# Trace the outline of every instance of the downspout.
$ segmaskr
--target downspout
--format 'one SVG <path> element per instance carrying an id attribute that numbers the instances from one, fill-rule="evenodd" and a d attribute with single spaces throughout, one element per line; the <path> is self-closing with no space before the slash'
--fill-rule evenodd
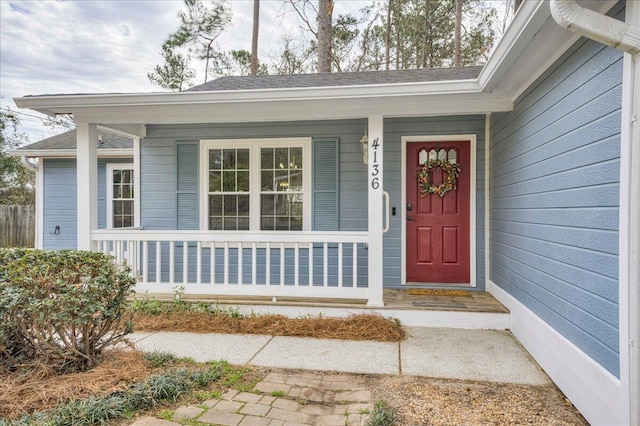
<path id="1" fill-rule="evenodd" d="M 578 34 L 599 42 L 606 45 L 611 46 L 635 56 L 640 53 L 640 29 L 629 24 L 615 19 L 578 5 L 574 0 L 550 0 L 551 13 L 555 21 L 562 27 Z"/>
<path id="2" fill-rule="evenodd" d="M 626 52 L 623 81 L 623 87 L 621 148 L 620 217 L 629 216 L 620 226 L 621 234 L 625 227 L 629 233 L 620 236 L 620 253 L 627 252 L 629 257 L 620 261 L 620 280 L 628 282 L 628 288 L 620 288 L 620 329 L 621 384 L 623 411 L 621 420 L 626 424 L 640 424 L 640 314 L 639 310 L 640 304 L 640 126 L 638 119 L 640 100 L 640 6 L 627 1 L 626 23 L 580 6 L 573 0 L 550 0 L 550 7 L 553 18 L 561 27 L 601 43 Z"/>
<path id="3" fill-rule="evenodd" d="M 37 163 L 33 163 L 29 161 L 27 156 L 23 155 L 21 157 L 21 162 L 28 168 L 35 171 L 36 169 L 37 171 Z"/>

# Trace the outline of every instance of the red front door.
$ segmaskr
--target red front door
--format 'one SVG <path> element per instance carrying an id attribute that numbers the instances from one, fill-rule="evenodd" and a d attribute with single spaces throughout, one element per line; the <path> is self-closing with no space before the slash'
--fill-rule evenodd
<path id="1" fill-rule="evenodd" d="M 412 142 L 407 144 L 406 204 L 406 276 L 407 282 L 452 283 L 470 283 L 470 141 L 444 141 L 442 142 Z M 456 161 L 460 166 L 460 175 L 457 180 L 457 188 L 445 194 L 442 198 L 435 194 L 421 195 L 419 188 L 417 174 L 423 166 L 420 161 L 437 156 Z M 431 178 L 434 185 L 440 185 L 447 176 L 441 169 L 431 170 Z"/>

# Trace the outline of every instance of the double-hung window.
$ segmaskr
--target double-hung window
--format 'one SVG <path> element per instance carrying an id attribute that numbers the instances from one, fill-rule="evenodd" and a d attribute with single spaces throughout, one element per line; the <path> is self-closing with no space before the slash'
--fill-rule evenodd
<path id="1" fill-rule="evenodd" d="M 107 164 L 106 168 L 107 176 L 107 228 L 112 228 L 133 227 L 135 222 L 134 170 L 133 165 L 124 163 L 125 164 Z"/>
<path id="2" fill-rule="evenodd" d="M 200 165 L 200 228 L 206 230 L 302 231 L 310 229 L 311 217 L 311 138 L 287 138 L 281 139 L 223 140 L 201 140 Z"/>

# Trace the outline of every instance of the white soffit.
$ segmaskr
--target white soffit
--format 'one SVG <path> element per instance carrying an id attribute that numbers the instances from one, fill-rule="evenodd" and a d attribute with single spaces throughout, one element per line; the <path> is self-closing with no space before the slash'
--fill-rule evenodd
<path id="1" fill-rule="evenodd" d="M 517 49 L 511 53 L 518 56 L 507 69 L 503 71 L 503 75 L 493 86 L 489 84 L 485 89 L 491 89 L 497 97 L 507 98 L 514 101 L 560 57 L 575 43 L 579 36 L 560 27 L 552 18 L 548 1 L 542 2 L 531 2 L 540 7 L 535 12 L 537 23 L 531 21 L 539 27 L 526 46 L 517 53 Z M 583 6 L 601 13 L 606 13 L 616 4 L 618 0 L 587 0 L 589 1 L 577 1 Z M 540 22 L 540 17 L 544 17 L 544 22 Z M 485 69 L 479 78 L 482 80 Z M 524 1 L 523 5 L 529 3 Z"/>

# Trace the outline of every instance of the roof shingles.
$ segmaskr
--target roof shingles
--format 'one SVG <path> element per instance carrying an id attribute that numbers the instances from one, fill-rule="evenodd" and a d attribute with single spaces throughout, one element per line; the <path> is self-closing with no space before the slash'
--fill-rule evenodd
<path id="1" fill-rule="evenodd" d="M 53 136 L 31 144 L 19 148 L 18 151 L 23 150 L 71 150 L 76 149 L 76 142 L 77 138 L 76 134 L 76 130 L 72 130 Z M 124 137 L 110 133 L 104 132 L 99 132 L 101 139 L 97 144 L 98 149 L 131 149 L 133 146 L 133 141 Z"/>
<path id="2" fill-rule="evenodd" d="M 188 91 L 218 91 L 298 88 L 321 87 L 352 86 L 368 85 L 410 83 L 466 80 L 477 79 L 483 66 L 470 66 L 468 67 L 436 68 L 429 68 L 406 70 L 328 73 L 283 75 L 243 76 L 236 76 L 222 77 L 188 89 Z"/>

